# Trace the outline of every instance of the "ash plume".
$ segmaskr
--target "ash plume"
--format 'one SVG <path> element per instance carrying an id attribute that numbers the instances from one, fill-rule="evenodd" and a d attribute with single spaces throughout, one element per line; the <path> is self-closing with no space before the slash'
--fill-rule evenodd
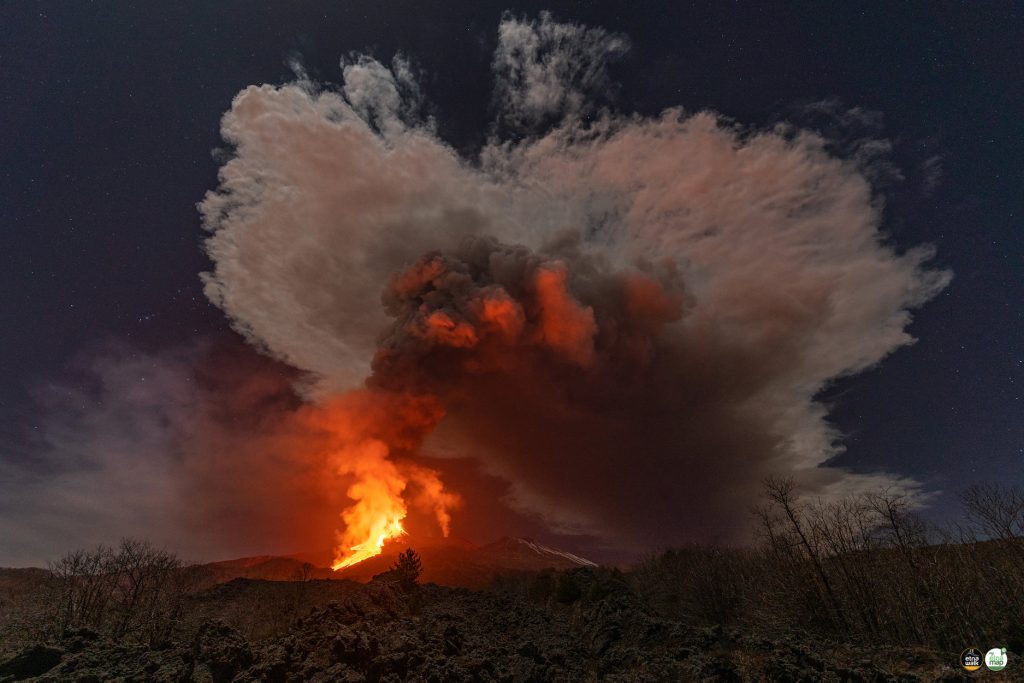
<path id="1" fill-rule="evenodd" d="M 746 509 L 744 497 L 771 468 L 765 454 L 777 451 L 781 438 L 759 413 L 744 407 L 772 379 L 772 368 L 781 365 L 789 349 L 748 349 L 708 341 L 700 330 L 690 333 L 684 326 L 686 294 L 680 275 L 671 262 L 618 270 L 602 259 L 580 253 L 572 243 L 537 252 L 476 237 L 449 253 L 428 255 L 392 280 L 384 302 L 396 320 L 375 357 L 370 385 L 397 392 L 434 395 L 446 406 L 446 430 L 457 434 L 459 448 L 497 458 L 503 475 L 513 481 L 530 481 L 534 502 L 548 505 L 545 516 L 557 526 L 572 531 L 574 520 L 587 520 L 576 530 L 647 544 L 665 540 L 650 532 L 670 522 L 677 537 L 701 537 L 709 526 L 717 533 L 736 532 Z"/>
<path id="2" fill-rule="evenodd" d="M 388 68 L 368 57 L 344 62 L 342 88 L 326 89 L 304 77 L 286 86 L 250 86 L 236 97 L 221 127 L 235 154 L 222 168 L 219 188 L 201 203 L 214 268 L 204 276 L 208 295 L 252 344 L 307 374 L 306 399 L 323 403 L 352 390 L 437 400 L 443 411 L 412 450 L 437 457 L 474 457 L 512 488 L 504 503 L 543 520 L 554 531 L 593 534 L 625 549 L 690 540 L 742 538 L 749 500 L 765 474 L 789 473 L 806 489 L 826 496 L 884 484 L 914 491 L 915 482 L 820 467 L 843 447 L 815 395 L 833 379 L 865 370 L 913 340 L 906 331 L 911 311 L 944 288 L 951 274 L 927 268 L 930 247 L 898 251 L 881 232 L 882 200 L 872 189 L 867 160 L 835 157 L 822 135 L 784 125 L 761 131 L 724 120 L 713 113 L 669 109 L 654 118 L 595 109 L 579 98 L 606 84 L 605 63 L 625 50 L 625 39 L 561 24 L 544 14 L 537 21 L 503 19 L 495 64 L 500 121 L 526 127 L 558 114 L 556 123 L 509 139 L 493 138 L 474 158 L 462 158 L 436 134 L 433 122 L 417 119 L 419 91 L 401 59 Z"/>

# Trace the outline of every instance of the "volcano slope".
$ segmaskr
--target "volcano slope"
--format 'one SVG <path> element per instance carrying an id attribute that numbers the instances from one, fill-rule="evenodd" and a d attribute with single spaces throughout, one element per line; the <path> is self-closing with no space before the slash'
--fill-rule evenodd
<path id="1" fill-rule="evenodd" d="M 559 573 L 549 572 L 505 580 L 493 590 L 479 591 L 428 584 L 407 589 L 385 574 L 366 584 L 344 581 L 278 582 L 238 579 L 194 595 L 178 634 L 159 646 L 113 642 L 88 631 L 73 631 L 57 643 L 31 645 L 0 663 L 0 681 L 189 681 L 688 681 L 692 680 L 869 681 L 966 680 L 954 667 L 954 658 L 925 650 L 870 650 L 816 643 L 797 636 L 769 639 L 716 627 L 698 628 L 655 616 L 644 607 L 618 571 L 585 567 Z M 305 604 L 321 603 L 287 625 L 258 633 L 249 616 L 260 606 L 284 605 L 295 599 L 297 589 L 303 591 Z"/>

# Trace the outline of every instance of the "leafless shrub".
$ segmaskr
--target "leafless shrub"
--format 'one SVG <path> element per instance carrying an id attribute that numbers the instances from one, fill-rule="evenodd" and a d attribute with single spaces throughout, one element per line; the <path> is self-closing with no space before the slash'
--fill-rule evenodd
<path id="1" fill-rule="evenodd" d="M 648 595 L 659 612 L 693 623 L 735 623 L 746 608 L 743 592 L 743 587 L 758 556 L 751 551 L 704 545 L 668 550 L 645 559 L 633 574 L 634 587 L 642 594 Z"/>
<path id="2" fill-rule="evenodd" d="M 308 562 L 304 562 L 293 572 L 291 580 L 299 582 L 306 582 L 311 581 L 315 573 L 315 569 L 314 565 Z"/>
<path id="3" fill-rule="evenodd" d="M 1024 535 L 1024 491 L 989 483 L 973 485 L 962 492 L 960 498 L 966 514 L 968 524 L 984 536 L 995 541 L 1010 561 L 1018 563 L 1024 571 L 1024 545 L 1021 540 Z"/>
<path id="4" fill-rule="evenodd" d="M 881 645 L 931 646 L 947 649 L 978 640 L 1013 643 L 1024 649 L 1024 544 L 1024 492 L 991 486 L 971 487 L 962 496 L 968 523 L 946 531 L 928 526 L 914 511 L 912 503 L 905 495 L 889 491 L 858 495 L 840 501 L 802 500 L 789 480 L 767 480 L 764 503 L 754 509 L 762 542 L 754 549 L 729 549 L 701 546 L 667 551 L 644 561 L 632 574 L 633 587 L 660 613 L 696 622 L 727 624 L 772 633 L 803 630 L 834 639 Z"/>
<path id="5" fill-rule="evenodd" d="M 58 636 L 74 628 L 86 628 L 115 638 L 159 644 L 167 640 L 181 613 L 183 596 L 189 591 L 188 572 L 181 572 L 181 561 L 173 554 L 153 547 L 145 541 L 124 538 L 116 549 L 104 546 L 91 550 L 75 550 L 49 565 L 50 579 L 47 584 L 48 624 L 51 635 Z"/>

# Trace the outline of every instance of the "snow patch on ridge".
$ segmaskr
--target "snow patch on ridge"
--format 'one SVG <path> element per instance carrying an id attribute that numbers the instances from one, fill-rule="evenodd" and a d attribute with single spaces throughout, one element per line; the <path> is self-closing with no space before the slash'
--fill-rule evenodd
<path id="1" fill-rule="evenodd" d="M 543 555 L 554 555 L 562 557 L 583 566 L 592 566 L 596 568 L 597 564 L 591 561 L 567 552 L 554 549 L 534 542 L 528 539 L 516 538 L 515 540 L 519 543 L 526 546 L 538 554 Z"/>

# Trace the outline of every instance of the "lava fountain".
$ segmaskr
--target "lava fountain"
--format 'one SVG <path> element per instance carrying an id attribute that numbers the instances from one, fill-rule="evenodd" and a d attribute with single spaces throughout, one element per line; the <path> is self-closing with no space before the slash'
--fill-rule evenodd
<path id="1" fill-rule="evenodd" d="M 345 493 L 352 502 L 341 514 L 344 527 L 337 532 L 337 544 L 332 569 L 339 570 L 380 554 L 385 542 L 405 534 L 403 523 L 411 505 L 433 515 L 444 535 L 448 536 L 452 510 L 460 504 L 459 496 L 445 488 L 437 472 L 410 461 L 423 437 L 434 427 L 444 414 L 436 400 L 429 396 L 416 396 L 384 391 L 362 390 L 345 395 L 315 415 L 314 419 L 331 437 L 329 465 L 336 474 L 352 480 Z"/>

